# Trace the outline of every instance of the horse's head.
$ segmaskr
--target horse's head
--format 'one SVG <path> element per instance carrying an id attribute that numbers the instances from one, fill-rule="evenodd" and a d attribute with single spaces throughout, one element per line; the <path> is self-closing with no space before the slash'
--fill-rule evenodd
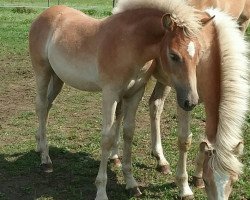
<path id="1" fill-rule="evenodd" d="M 161 57 L 160 57 L 163 69 L 163 71 L 167 72 L 170 82 L 175 89 L 177 94 L 177 100 L 180 107 L 187 111 L 192 110 L 197 103 L 199 98 L 197 90 L 196 67 L 198 65 L 201 53 L 201 45 L 198 38 L 195 34 L 189 34 L 185 26 L 176 22 L 174 17 L 169 14 L 165 14 L 162 18 L 162 24 L 166 31 L 165 37 L 162 42 Z"/>
<path id="2" fill-rule="evenodd" d="M 201 151 L 204 151 L 205 157 L 203 165 L 203 180 L 205 185 L 205 189 L 209 200 L 224 200 L 228 199 L 231 192 L 233 183 L 238 180 L 238 174 L 237 174 L 233 172 L 222 172 L 219 170 L 214 169 L 213 164 L 214 155 L 216 154 L 216 150 L 214 149 L 209 145 L 205 142 L 200 143 L 200 149 L 204 149 Z M 240 155 L 243 148 L 243 144 L 239 143 L 235 150 L 236 154 Z"/>

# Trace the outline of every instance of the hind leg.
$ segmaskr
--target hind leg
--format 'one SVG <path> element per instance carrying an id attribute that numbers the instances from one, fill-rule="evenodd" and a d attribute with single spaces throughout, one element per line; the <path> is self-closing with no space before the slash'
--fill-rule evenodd
<path id="1" fill-rule="evenodd" d="M 41 153 L 41 163 L 43 167 L 46 166 L 47 170 L 45 171 L 52 171 L 52 164 L 51 160 L 49 156 L 49 152 L 46 137 L 46 126 L 48 114 L 48 100 L 47 96 L 48 86 L 50 81 L 51 75 L 50 71 L 44 70 L 44 71 L 40 73 L 36 73 L 37 88 L 36 101 L 36 111 L 38 118 L 39 127 L 36 135 L 37 147 L 37 151 Z"/>
<path id="2" fill-rule="evenodd" d="M 41 165 L 44 171 L 48 172 L 52 172 L 52 163 L 49 154 L 49 150 L 46 135 L 46 131 L 47 133 L 46 127 L 49 109 L 50 109 L 53 101 L 59 93 L 60 92 L 63 85 L 63 83 L 53 72 L 53 71 L 47 68 L 47 69 L 36 71 L 37 88 L 36 105 L 36 112 L 38 117 L 39 125 L 38 130 L 36 135 L 37 145 L 37 151 L 41 153 Z"/>
<path id="3" fill-rule="evenodd" d="M 53 101 L 54 101 L 57 96 L 61 91 L 63 85 L 63 81 L 54 73 L 53 73 L 51 78 L 50 81 L 48 91 L 48 113 L 49 111 L 52 106 Z"/>

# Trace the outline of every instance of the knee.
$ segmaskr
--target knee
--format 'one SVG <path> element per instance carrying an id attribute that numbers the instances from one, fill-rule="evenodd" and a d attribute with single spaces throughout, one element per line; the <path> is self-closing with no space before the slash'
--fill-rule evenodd
<path id="1" fill-rule="evenodd" d="M 165 100 L 159 99 L 155 99 L 151 101 L 149 101 L 150 116 L 152 120 L 152 118 L 156 119 L 159 118 L 163 109 L 164 101 Z"/>
<path id="2" fill-rule="evenodd" d="M 135 129 L 135 124 L 133 123 L 127 123 L 125 124 L 124 125 L 124 129 L 123 127 L 124 131 L 123 136 L 124 141 L 127 141 L 132 142 L 134 129 Z"/>
<path id="3" fill-rule="evenodd" d="M 189 150 L 191 146 L 192 139 L 192 135 L 188 136 L 190 137 L 184 138 L 179 138 L 178 141 L 178 146 L 180 151 L 184 151 L 185 152 Z"/>
<path id="4" fill-rule="evenodd" d="M 113 146 L 115 139 L 115 134 L 111 131 L 103 131 L 102 136 L 102 143 L 101 141 L 102 148 L 109 149 L 107 150 L 111 149 L 112 145 Z"/>

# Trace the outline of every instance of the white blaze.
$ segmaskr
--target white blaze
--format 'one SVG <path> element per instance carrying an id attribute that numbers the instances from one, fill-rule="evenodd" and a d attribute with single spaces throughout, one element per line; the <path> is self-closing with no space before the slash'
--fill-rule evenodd
<path id="1" fill-rule="evenodd" d="M 229 180 L 229 175 L 221 173 L 220 175 L 218 172 L 215 172 L 214 174 L 214 178 L 217 190 L 218 198 L 217 196 L 218 200 L 224 200 L 225 198 L 224 194 L 225 188 L 225 187 L 227 184 Z"/>
<path id="2" fill-rule="evenodd" d="M 187 50 L 189 54 L 193 59 L 193 57 L 195 54 L 195 47 L 194 42 L 191 41 L 188 45 L 188 46 Z"/>

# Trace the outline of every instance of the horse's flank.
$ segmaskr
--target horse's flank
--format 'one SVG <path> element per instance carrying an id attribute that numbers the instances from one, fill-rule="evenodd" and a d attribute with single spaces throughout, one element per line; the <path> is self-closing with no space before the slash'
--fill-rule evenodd
<path id="1" fill-rule="evenodd" d="M 93 83 L 90 88 L 85 88 L 91 90 L 98 90 L 99 86 L 98 85 L 97 67 L 96 60 L 92 61 L 91 57 L 95 55 L 97 51 L 95 43 L 96 42 L 94 34 L 98 31 L 98 21 L 85 15 L 81 12 L 73 9 L 62 6 L 57 6 L 49 9 L 45 12 L 41 14 L 39 18 L 32 25 L 30 33 L 30 50 L 32 54 L 31 58 L 33 62 L 41 61 L 39 62 L 44 62 L 48 60 L 49 64 L 53 66 L 53 70 L 66 82 L 79 89 L 84 89 L 81 87 L 87 87 L 91 85 L 86 82 Z M 84 65 L 86 70 L 82 73 L 81 65 Z M 82 57 L 86 59 L 85 63 L 80 62 Z M 84 83 L 75 80 L 89 80 Z M 36 65 L 35 71 L 44 69 L 37 68 L 39 65 Z M 81 27 L 79 22 L 86 24 Z M 85 37 L 81 37 L 81 35 L 86 35 Z M 74 65 L 70 64 L 74 62 Z M 73 80 L 72 77 L 76 77 Z"/>

